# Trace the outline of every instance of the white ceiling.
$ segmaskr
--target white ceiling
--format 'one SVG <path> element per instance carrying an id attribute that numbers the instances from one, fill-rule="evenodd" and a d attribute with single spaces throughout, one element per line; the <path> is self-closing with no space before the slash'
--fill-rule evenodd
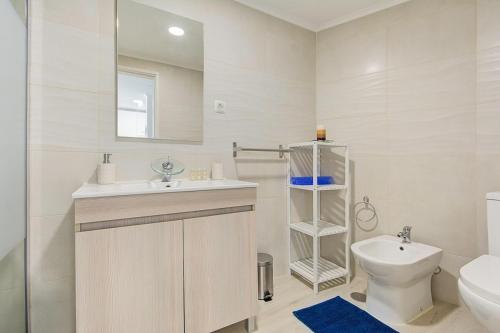
<path id="1" fill-rule="evenodd" d="M 234 0 L 240 3 L 310 30 L 319 31 L 339 24 L 344 23 L 369 14 L 391 7 L 410 0 Z"/>
<path id="2" fill-rule="evenodd" d="M 144 4 L 152 1 L 141 0 L 118 0 L 117 4 L 118 22 L 118 36 L 117 40 L 118 54 L 141 59 L 163 63 L 203 71 L 203 64 L 204 58 L 203 27 L 202 23 Z M 172 26 L 181 27 L 185 32 L 184 36 L 178 37 L 171 35 L 167 29 Z"/>

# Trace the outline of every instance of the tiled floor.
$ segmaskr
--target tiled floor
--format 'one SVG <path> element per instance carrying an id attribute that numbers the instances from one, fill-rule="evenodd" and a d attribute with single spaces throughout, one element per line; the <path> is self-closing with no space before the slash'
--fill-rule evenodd
<path id="1" fill-rule="evenodd" d="M 314 296 L 311 289 L 301 281 L 294 277 L 288 277 L 275 278 L 275 296 L 272 302 L 267 303 L 259 302 L 260 312 L 258 319 L 258 328 L 257 333 L 306 333 L 310 331 L 301 324 L 292 314 L 293 310 L 315 304 L 338 295 L 362 308 L 366 307 L 364 303 L 356 301 L 350 297 L 352 292 L 359 292 L 364 293 L 366 288 L 366 280 L 362 278 L 355 278 L 350 285 L 336 287 L 325 290 Z M 466 309 L 441 302 L 436 302 L 433 309 L 410 324 L 394 326 L 395 329 L 402 333 L 418 333 L 422 332 L 441 333 L 487 333 L 486 329 L 481 326 Z M 216 333 L 246 333 L 243 322 L 221 330 Z"/>

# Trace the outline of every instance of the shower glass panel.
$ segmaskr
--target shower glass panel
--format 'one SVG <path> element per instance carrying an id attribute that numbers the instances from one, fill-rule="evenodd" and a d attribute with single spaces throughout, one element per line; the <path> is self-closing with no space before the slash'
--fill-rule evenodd
<path id="1" fill-rule="evenodd" d="M 0 332 L 19 333 L 26 332 L 26 250 L 26 185 L 27 181 L 26 170 L 26 103 L 27 21 L 25 0 L 0 0 L 0 40 L 2 44 L 0 55 L 0 134 L 0 151 L 2 155 L 0 162 L 0 314 Z"/>

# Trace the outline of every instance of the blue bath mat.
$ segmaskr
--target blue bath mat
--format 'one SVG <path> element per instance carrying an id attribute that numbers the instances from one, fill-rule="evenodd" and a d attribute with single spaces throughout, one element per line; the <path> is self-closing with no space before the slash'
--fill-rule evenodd
<path id="1" fill-rule="evenodd" d="M 297 318 L 315 333 L 398 333 L 396 331 L 373 317 L 365 311 L 339 297 L 328 300 L 310 307 L 292 312 Z"/>

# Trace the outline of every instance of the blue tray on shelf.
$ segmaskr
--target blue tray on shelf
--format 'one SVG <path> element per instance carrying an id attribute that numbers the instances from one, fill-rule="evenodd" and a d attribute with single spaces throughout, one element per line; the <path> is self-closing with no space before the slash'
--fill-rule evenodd
<path id="1" fill-rule="evenodd" d="M 291 177 L 291 184 L 294 185 L 302 185 L 300 186 L 309 185 L 313 185 L 313 177 Z M 335 184 L 334 180 L 332 176 L 321 176 L 317 177 L 317 184 L 320 185 L 330 185 Z"/>

